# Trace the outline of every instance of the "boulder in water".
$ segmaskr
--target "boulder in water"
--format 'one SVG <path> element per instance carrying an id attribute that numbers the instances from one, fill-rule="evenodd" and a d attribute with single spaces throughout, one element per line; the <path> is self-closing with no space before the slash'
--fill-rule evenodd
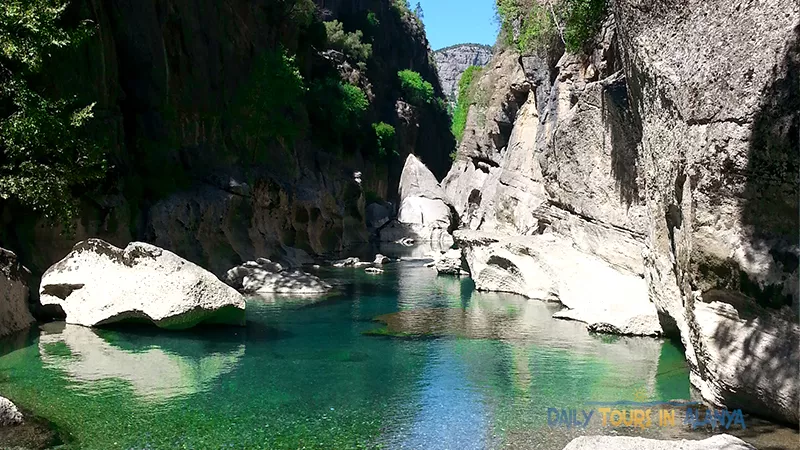
<path id="1" fill-rule="evenodd" d="M 228 271 L 224 279 L 227 284 L 248 293 L 318 294 L 328 292 L 332 287 L 316 276 L 297 269 L 284 269 L 281 265 L 264 258 L 260 258 L 255 261 L 249 261 Z"/>
<path id="2" fill-rule="evenodd" d="M 378 265 L 382 265 L 391 262 L 391 259 L 381 254 L 377 254 L 374 259 L 373 264 Z"/>
<path id="3" fill-rule="evenodd" d="M 568 308 L 557 313 L 553 317 L 584 322 L 598 331 L 627 335 L 660 335 L 662 331 L 655 306 L 649 300 L 647 288 L 644 280 L 636 274 L 621 268 L 613 267 L 597 257 L 575 249 L 570 241 L 558 235 L 548 234 L 529 236 L 512 236 L 470 231 L 457 231 L 456 239 L 463 250 L 467 266 L 478 290 L 515 293 L 530 298 L 561 303 Z"/>
<path id="4" fill-rule="evenodd" d="M 361 262 L 359 258 L 355 257 L 349 257 L 344 259 L 335 261 L 332 263 L 333 267 L 341 268 L 346 267 L 355 267 Z"/>
<path id="5" fill-rule="evenodd" d="M 23 415 L 11 401 L 3 397 L 0 397 L 0 426 L 12 426 L 21 424 L 23 421 Z"/>
<path id="6" fill-rule="evenodd" d="M 40 290 L 41 303 L 45 306 L 51 305 L 62 309 L 67 323 L 89 326 L 96 326 L 120 322 L 150 322 L 161 328 L 184 329 L 203 323 L 243 325 L 245 320 L 245 300 L 240 294 L 200 267 L 168 251 L 146 243 L 133 242 L 123 250 L 97 238 L 77 243 L 66 257 L 48 269 L 43 275 Z"/>

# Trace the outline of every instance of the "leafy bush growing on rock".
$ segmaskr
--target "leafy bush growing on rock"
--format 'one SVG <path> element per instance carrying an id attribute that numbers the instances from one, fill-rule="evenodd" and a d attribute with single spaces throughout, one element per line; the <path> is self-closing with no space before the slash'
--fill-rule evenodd
<path id="1" fill-rule="evenodd" d="M 577 52 L 581 50 L 587 42 L 594 38 L 600 30 L 603 21 L 606 15 L 606 0 L 566 0 L 566 17 L 564 29 L 564 39 L 567 49 L 572 52 Z"/>
<path id="2" fill-rule="evenodd" d="M 99 145 L 88 137 L 87 126 L 92 116 L 93 105 L 79 104 L 73 99 L 54 99 L 37 89 L 32 82 L 40 76 L 43 60 L 60 48 L 75 47 L 82 39 L 91 34 L 91 29 L 86 25 L 70 30 L 61 27 L 65 3 L 60 0 L 8 0 L 0 3 L 0 199 L 15 201 L 25 207 L 41 213 L 51 221 L 68 225 L 77 213 L 77 190 L 103 178 L 105 170 L 105 156 Z"/>
<path id="3" fill-rule="evenodd" d="M 549 0 L 543 3 L 538 0 L 497 0 L 496 5 L 497 13 L 501 28 L 501 41 L 506 45 L 515 47 L 521 54 L 531 54 L 545 47 L 558 36 L 562 40 L 569 51 L 577 53 L 598 33 L 606 12 L 606 0 Z"/>
<path id="4" fill-rule="evenodd" d="M 471 89 L 473 81 L 479 78 L 482 68 L 478 66 L 470 66 L 463 74 L 459 81 L 456 107 L 453 115 L 452 132 L 458 142 L 462 139 L 466 126 L 467 117 L 469 109 L 472 103 Z"/>
<path id="5" fill-rule="evenodd" d="M 372 125 L 376 137 L 378 154 L 382 157 L 389 155 L 390 153 L 397 154 L 395 143 L 396 132 L 394 127 L 384 122 L 379 122 Z"/>
<path id="6" fill-rule="evenodd" d="M 432 84 L 424 80 L 420 74 L 411 70 L 404 70 L 397 73 L 403 95 L 408 102 L 417 105 L 428 104 L 433 101 L 435 93 Z"/>
<path id="7" fill-rule="evenodd" d="M 293 56 L 289 55 L 285 49 L 281 48 L 275 51 L 266 52 L 257 60 L 248 80 L 239 92 L 234 107 L 237 120 L 234 137 L 239 137 L 239 144 L 244 148 L 252 149 L 255 162 L 257 155 L 265 155 L 264 148 L 276 141 L 283 143 L 291 142 L 300 135 L 303 116 L 302 100 L 305 93 L 304 81 Z"/>
<path id="8" fill-rule="evenodd" d="M 363 43 L 363 33 L 360 29 L 352 33 L 344 31 L 343 24 L 336 20 L 325 22 L 328 44 L 330 48 L 340 51 L 349 57 L 358 62 L 364 63 L 372 56 L 372 45 L 368 43 Z"/>
<path id="9" fill-rule="evenodd" d="M 308 97 L 309 113 L 311 120 L 315 125 L 314 136 L 318 143 L 326 147 L 336 147 L 341 144 L 342 136 L 349 134 L 357 134 L 359 126 L 369 106 L 369 101 L 365 93 L 357 86 L 342 81 L 336 78 L 330 77 L 313 82 L 309 88 Z"/>

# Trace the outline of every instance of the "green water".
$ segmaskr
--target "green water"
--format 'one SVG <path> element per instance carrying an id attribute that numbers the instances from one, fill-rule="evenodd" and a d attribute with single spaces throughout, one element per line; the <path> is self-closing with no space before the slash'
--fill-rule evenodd
<path id="1" fill-rule="evenodd" d="M 471 281 L 439 276 L 417 262 L 391 265 L 381 277 L 364 274 L 363 269 L 329 270 L 322 275 L 339 285 L 338 292 L 320 301 L 286 298 L 250 299 L 247 305 L 247 327 L 168 332 L 145 328 L 97 330 L 51 323 L 26 338 L 0 343 L 0 393 L 59 427 L 69 449 L 378 448 L 560 448 L 583 431 L 548 428 L 546 408 L 579 407 L 590 401 L 689 399 L 688 373 L 679 348 L 658 339 L 606 337 L 588 334 L 582 324 L 549 318 L 558 307 L 514 296 L 474 292 Z M 414 339 L 363 335 L 384 326 L 373 318 L 398 311 L 398 324 L 416 330 L 419 321 L 429 320 L 437 331 Z"/>

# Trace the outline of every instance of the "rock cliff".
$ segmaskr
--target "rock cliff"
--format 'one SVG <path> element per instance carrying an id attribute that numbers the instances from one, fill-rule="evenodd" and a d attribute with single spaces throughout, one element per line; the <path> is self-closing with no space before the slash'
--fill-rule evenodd
<path id="1" fill-rule="evenodd" d="M 456 101 L 459 80 L 466 69 L 472 66 L 478 66 L 482 67 L 490 62 L 492 55 L 492 47 L 478 44 L 459 44 L 437 50 L 434 53 L 434 57 L 440 82 L 445 96 L 452 102 Z"/>
<path id="2" fill-rule="evenodd" d="M 26 280 L 30 275 L 19 263 L 15 254 L 0 247 L 0 337 L 28 328 L 34 320 L 29 310 L 29 290 Z"/>
<path id="3" fill-rule="evenodd" d="M 414 70 L 433 85 L 437 98 L 442 96 L 424 29 L 412 13 L 387 0 L 349 2 L 317 0 L 218 3 L 201 0 L 123 1 L 72 0 L 65 20 L 75 22 L 86 19 L 95 25 L 95 33 L 77 49 L 48 61 L 48 72 L 64 75 L 43 80 L 46 88 L 56 96 L 75 96 L 86 104 L 95 102 L 95 135 L 109 151 L 109 173 L 103 184 L 83 193 L 80 217 L 66 233 L 11 203 L 0 201 L 0 239 L 37 275 L 67 254 L 75 242 L 96 236 L 122 248 L 130 241 L 146 241 L 174 252 L 220 275 L 243 261 L 266 257 L 292 264 L 305 254 L 336 252 L 370 238 L 364 219 L 367 196 L 393 201 L 405 156 L 414 153 L 441 179 L 449 168 L 448 152 L 455 146 L 446 111 L 436 102 L 404 108 L 397 73 L 404 69 Z M 342 127 L 331 123 L 343 113 L 328 104 L 331 99 L 330 79 L 348 83 L 362 90 L 369 104 L 359 121 Z M 326 50 L 325 22 L 339 20 L 347 33 L 362 31 L 362 41 L 372 46 L 371 57 L 359 62 L 334 50 Z M 397 145 L 378 158 L 371 124 L 385 121 L 395 127 Z M 286 79 L 299 78 L 298 99 L 286 100 L 291 87 Z"/>
<path id="4" fill-rule="evenodd" d="M 800 145 L 800 6 L 791 0 L 742 5 L 723 1 L 666 1 L 616 0 L 594 45 L 577 55 L 552 47 L 531 55 L 520 55 L 510 48 L 500 49 L 479 80 L 455 163 L 442 184 L 464 228 L 506 235 L 547 235 L 576 251 L 572 258 L 599 260 L 622 274 L 639 278 L 645 287 L 636 298 L 651 303 L 663 333 L 681 338 L 691 370 L 691 381 L 708 401 L 793 423 L 798 423 L 800 348 L 796 309 L 798 305 L 798 149 Z M 518 278 L 492 247 L 494 240 L 470 243 L 486 247 L 485 258 L 472 258 L 471 266 L 488 267 L 498 283 L 524 295 L 534 285 Z M 513 252 L 514 266 L 546 267 L 549 259 L 534 251 L 545 247 L 530 242 L 531 250 Z M 563 286 L 563 274 L 556 271 L 549 276 L 555 286 Z M 537 296 L 565 301 L 555 289 Z M 590 308 L 601 298 L 586 299 Z M 628 296 L 636 293 L 620 285 Z"/>

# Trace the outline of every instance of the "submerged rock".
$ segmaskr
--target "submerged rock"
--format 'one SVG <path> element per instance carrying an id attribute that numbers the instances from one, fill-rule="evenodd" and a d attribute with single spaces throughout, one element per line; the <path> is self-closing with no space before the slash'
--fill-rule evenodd
<path id="1" fill-rule="evenodd" d="M 184 329 L 203 323 L 243 325 L 245 320 L 245 300 L 240 294 L 200 267 L 170 252 L 149 244 L 136 242 L 128 245 L 124 250 L 98 239 L 90 239 L 76 244 L 68 255 L 45 272 L 42 278 L 40 296 L 42 305 L 51 305 L 62 309 L 67 323 L 89 326 L 95 326 L 121 322 L 150 322 L 161 328 Z"/>
<path id="2" fill-rule="evenodd" d="M 373 267 L 369 267 L 365 269 L 365 272 L 371 274 L 380 274 L 384 273 L 384 270 L 379 268 Z"/>
<path id="3" fill-rule="evenodd" d="M 355 267 L 361 262 L 359 258 L 355 257 L 349 257 L 344 259 L 332 262 L 332 266 L 339 268 L 348 267 Z"/>
<path id="4" fill-rule="evenodd" d="M 582 321 L 590 326 L 609 325 L 600 327 L 603 331 L 629 335 L 658 335 L 662 332 L 655 307 L 649 300 L 645 281 L 635 274 L 610 266 L 604 261 L 594 256 L 576 250 L 566 239 L 556 235 L 543 235 L 511 237 L 478 232 L 458 231 L 455 237 L 464 251 L 465 260 L 478 290 L 516 293 L 532 299 L 560 302 L 569 309 L 558 313 L 553 317 Z"/>
<path id="5" fill-rule="evenodd" d="M 571 441 L 563 450 L 755 450 L 755 448 L 740 439 L 730 435 L 722 434 L 702 440 L 660 440 L 637 437 L 617 436 L 582 436 Z"/>
<path id="6" fill-rule="evenodd" d="M 23 415 L 11 401 L 3 397 L 0 397 L 0 427 L 5 426 L 12 426 L 21 424 L 23 421 Z"/>
<path id="7" fill-rule="evenodd" d="M 281 265 L 264 258 L 260 258 L 255 261 L 249 261 L 228 271 L 223 280 L 230 286 L 248 293 L 281 293 L 304 294 L 316 294 L 328 292 L 332 287 L 318 277 L 298 269 L 284 269 Z"/>
<path id="8" fill-rule="evenodd" d="M 381 254 L 377 254 L 372 264 L 381 265 L 391 262 L 391 259 Z"/>
<path id="9" fill-rule="evenodd" d="M 7 250 L 0 248 L 0 337 L 28 328 L 34 321 L 28 306 L 29 291 L 25 279 L 25 270 L 18 262 L 15 254 Z"/>

